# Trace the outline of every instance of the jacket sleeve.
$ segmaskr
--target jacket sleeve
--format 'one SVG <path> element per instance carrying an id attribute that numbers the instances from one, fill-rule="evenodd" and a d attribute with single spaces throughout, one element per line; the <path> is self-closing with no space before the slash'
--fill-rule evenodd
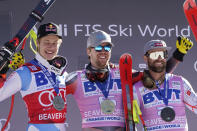
<path id="1" fill-rule="evenodd" d="M 187 108 L 194 112 L 196 115 L 197 113 L 197 95 L 194 91 L 190 83 L 184 78 L 181 79 L 183 79 L 184 89 L 184 102 Z"/>
<path id="2" fill-rule="evenodd" d="M 78 74 L 77 76 L 78 73 L 76 72 L 72 72 L 68 74 L 66 78 L 66 92 L 67 96 L 69 94 L 74 94 L 77 87 L 77 78 Z"/>

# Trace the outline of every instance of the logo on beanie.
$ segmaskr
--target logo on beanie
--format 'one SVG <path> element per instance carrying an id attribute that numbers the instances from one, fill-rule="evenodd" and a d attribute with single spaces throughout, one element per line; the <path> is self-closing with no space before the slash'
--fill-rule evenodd
<path id="1" fill-rule="evenodd" d="M 46 27 L 46 32 L 50 31 L 57 32 L 57 28 L 53 25 L 51 24 L 47 26 Z"/>
<path id="2" fill-rule="evenodd" d="M 163 44 L 161 43 L 154 43 L 154 47 L 163 47 Z"/>

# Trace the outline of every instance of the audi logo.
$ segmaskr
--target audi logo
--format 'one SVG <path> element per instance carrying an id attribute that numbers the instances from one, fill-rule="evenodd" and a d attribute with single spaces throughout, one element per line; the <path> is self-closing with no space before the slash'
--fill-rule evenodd
<path id="1" fill-rule="evenodd" d="M 48 107 L 52 105 L 53 103 L 53 99 L 55 95 L 53 94 L 55 94 L 55 90 L 47 91 L 48 90 L 41 92 L 39 95 L 38 99 L 40 104 L 44 107 Z M 59 95 L 64 99 L 66 95 L 66 93 L 65 89 L 59 89 Z M 49 102 L 46 102 L 46 98 L 48 101 Z M 66 102 L 65 103 L 66 105 Z"/>
<path id="2" fill-rule="evenodd" d="M 2 129 L 7 120 L 8 119 L 0 119 L 0 129 Z M 9 122 L 5 130 L 5 131 L 9 131 L 10 127 L 10 122 Z"/>
<path id="3" fill-rule="evenodd" d="M 194 68 L 197 73 L 197 60 L 194 64 Z"/>

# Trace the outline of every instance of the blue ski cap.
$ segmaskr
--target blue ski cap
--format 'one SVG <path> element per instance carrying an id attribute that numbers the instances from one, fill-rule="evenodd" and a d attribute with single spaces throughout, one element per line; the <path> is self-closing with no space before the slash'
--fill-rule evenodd
<path id="1" fill-rule="evenodd" d="M 38 30 L 37 37 L 38 39 L 45 36 L 50 35 L 55 35 L 59 37 L 61 40 L 62 38 L 60 31 L 59 26 L 54 23 L 51 22 L 46 24 L 40 25 L 40 26 Z"/>
<path id="2" fill-rule="evenodd" d="M 147 42 L 144 47 L 144 54 L 145 54 L 149 51 L 153 49 L 166 49 L 168 52 L 171 48 L 172 47 L 167 47 L 167 44 L 162 40 L 152 40 L 148 42 Z"/>
<path id="3" fill-rule="evenodd" d="M 101 45 L 101 44 L 107 42 L 105 43 L 109 43 L 111 46 L 115 46 L 114 45 L 111 41 L 111 39 L 110 35 L 105 32 L 101 30 L 97 30 L 97 31 L 92 32 L 88 38 L 87 41 L 87 48 L 91 47 L 95 47 Z"/>

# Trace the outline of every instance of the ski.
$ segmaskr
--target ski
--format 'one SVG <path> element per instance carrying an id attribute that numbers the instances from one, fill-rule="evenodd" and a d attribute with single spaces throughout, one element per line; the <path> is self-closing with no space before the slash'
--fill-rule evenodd
<path id="1" fill-rule="evenodd" d="M 195 1 L 196 0 L 185 0 L 184 4 L 183 5 L 183 9 L 187 20 L 190 26 L 194 36 L 197 42 L 197 7 Z"/>
<path id="2" fill-rule="evenodd" d="M 12 56 L 20 45 L 23 40 L 30 31 L 37 23 L 37 22 L 41 22 L 43 20 L 43 16 L 55 1 L 56 0 L 41 0 L 38 4 L 30 14 L 26 21 L 25 22 L 13 38 L 13 39 L 3 45 L 3 46 L 0 50 L 0 70 L 3 69 L 3 68 L 11 58 Z"/>
<path id="3" fill-rule="evenodd" d="M 119 63 L 120 76 L 121 82 L 122 93 L 123 99 L 123 103 L 125 118 L 126 127 L 126 131 L 135 131 L 135 124 L 133 120 L 133 94 L 132 77 L 132 58 L 130 54 L 126 53 L 122 55 L 121 55 Z M 129 118 L 129 114 L 132 118 L 130 120 Z M 131 112 L 128 111 L 129 108 Z M 129 103 L 131 104 L 128 104 Z"/>

